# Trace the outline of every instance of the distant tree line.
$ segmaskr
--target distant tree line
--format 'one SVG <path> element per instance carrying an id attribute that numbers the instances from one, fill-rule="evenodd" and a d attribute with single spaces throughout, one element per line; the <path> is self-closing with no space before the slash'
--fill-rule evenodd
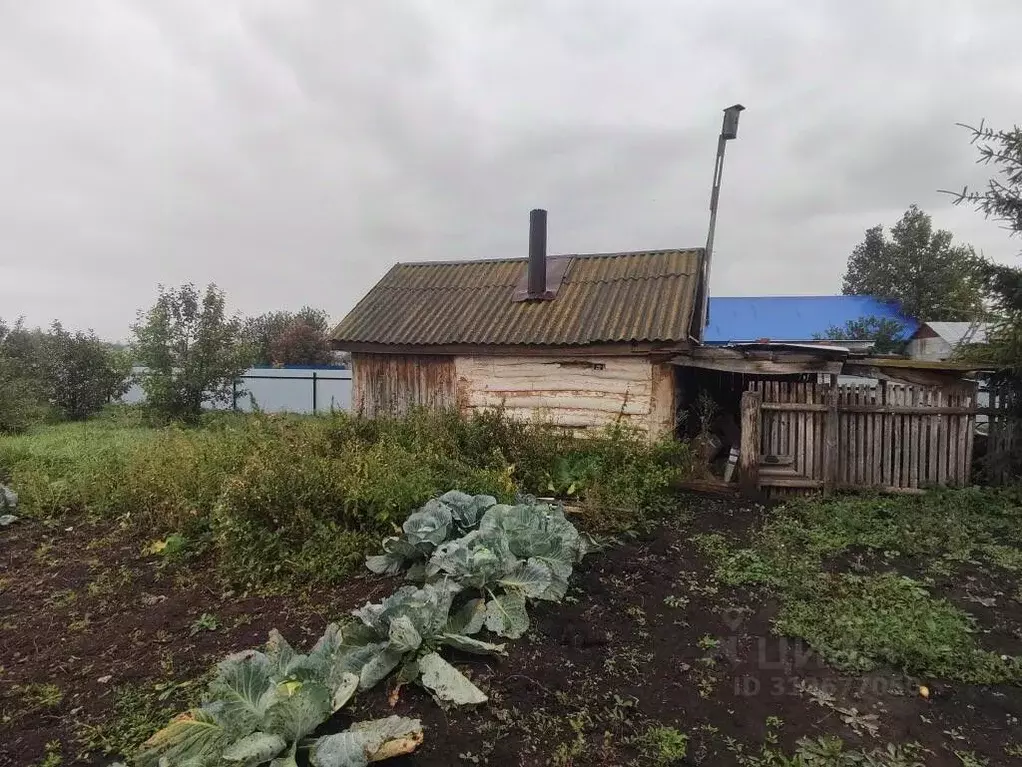
<path id="1" fill-rule="evenodd" d="M 931 217 L 913 204 L 887 234 L 881 224 L 866 230 L 864 239 L 850 253 L 843 281 L 844 295 L 869 295 L 896 302 L 904 315 L 921 321 L 966 321 L 982 323 L 989 329 L 986 342 L 961 350 L 961 354 L 998 370 L 1000 378 L 1022 379 L 1022 269 L 992 262 L 967 244 L 955 243 L 949 230 L 934 229 Z M 979 161 L 993 167 L 994 175 L 983 190 L 966 189 L 953 194 L 955 204 L 970 204 L 986 216 L 999 221 L 1012 236 L 1022 234 L 1022 129 L 994 130 L 982 124 L 977 129 L 966 126 L 979 153 Z M 904 326 L 897 321 L 876 317 L 864 317 L 828 329 L 822 338 L 848 340 L 873 340 L 876 352 L 898 352 L 905 346 Z"/>
<path id="2" fill-rule="evenodd" d="M 175 288 L 159 287 L 155 304 L 139 314 L 132 328 L 134 338 L 128 345 L 103 342 L 93 331 L 68 331 L 57 321 L 49 329 L 29 328 L 19 319 L 9 323 L 0 318 L 0 433 L 17 433 L 45 420 L 83 420 L 125 393 L 134 380 L 146 392 L 146 408 L 157 421 L 196 420 L 205 402 L 222 405 L 231 402 L 236 379 L 251 366 L 324 365 L 339 361 L 329 344 L 329 316 L 324 312 L 307 306 L 296 312 L 276 311 L 245 319 L 227 313 L 225 293 L 212 284 L 201 290 L 191 283 Z M 133 366 L 145 367 L 145 374 L 132 377 Z"/>

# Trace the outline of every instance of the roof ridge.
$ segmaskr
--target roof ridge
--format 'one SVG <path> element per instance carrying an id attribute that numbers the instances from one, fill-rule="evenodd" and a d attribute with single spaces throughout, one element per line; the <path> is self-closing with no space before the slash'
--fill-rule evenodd
<path id="1" fill-rule="evenodd" d="M 662 255 L 680 253 L 701 252 L 705 248 L 700 247 L 666 248 L 613 252 L 587 253 L 563 253 L 549 254 L 547 258 L 566 258 L 581 259 L 652 255 Z M 505 257 L 450 260 L 436 260 L 397 262 L 394 266 L 409 267 L 451 265 L 487 264 L 500 263 L 520 263 L 528 261 L 528 256 L 523 257 Z"/>

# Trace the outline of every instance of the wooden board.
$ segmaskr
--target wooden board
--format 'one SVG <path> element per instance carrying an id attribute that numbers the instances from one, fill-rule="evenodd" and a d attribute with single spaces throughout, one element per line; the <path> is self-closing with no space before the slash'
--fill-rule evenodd
<path id="1" fill-rule="evenodd" d="M 673 369 L 666 365 L 654 365 L 646 358 L 595 357 L 579 358 L 486 357 L 456 357 L 455 364 L 459 404 L 464 412 L 493 409 L 503 405 L 509 416 L 523 420 L 540 420 L 575 429 L 598 429 L 618 422 L 660 436 L 673 428 Z"/>

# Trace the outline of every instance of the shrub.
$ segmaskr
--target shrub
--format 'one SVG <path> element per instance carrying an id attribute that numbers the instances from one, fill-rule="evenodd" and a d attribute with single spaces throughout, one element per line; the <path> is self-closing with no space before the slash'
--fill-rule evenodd
<path id="1" fill-rule="evenodd" d="M 596 459 L 596 468 L 592 476 L 592 485 L 584 495 L 588 521 L 594 529 L 610 532 L 631 530 L 661 518 L 677 509 L 677 500 L 672 487 L 680 479 L 694 472 L 694 460 L 687 444 L 671 440 L 649 444 L 643 435 L 616 426 L 592 446 Z"/>
<path id="2" fill-rule="evenodd" d="M 488 469 L 476 469 L 433 448 L 410 449 L 388 434 L 369 444 L 353 437 L 333 446 L 330 437 L 355 423 L 345 415 L 327 421 L 310 419 L 292 424 L 277 422 L 255 445 L 236 476 L 229 478 L 213 515 L 214 538 L 220 562 L 230 577 L 265 584 L 279 577 L 299 576 L 315 582 L 338 581 L 360 566 L 365 552 L 417 507 L 449 485 L 508 498 L 514 491 L 508 474 Z"/>
<path id="3" fill-rule="evenodd" d="M 46 411 L 41 402 L 40 391 L 32 380 L 21 375 L 15 362 L 5 357 L 0 352 L 0 434 L 16 434 L 24 432 L 33 425 L 43 420 Z"/>
<path id="4" fill-rule="evenodd" d="M 326 312 L 308 306 L 297 312 L 281 311 L 270 312 L 245 320 L 243 332 L 247 343 L 252 347 L 255 365 L 326 365 L 334 362 L 334 354 L 329 343 L 329 318 Z"/>
<path id="5" fill-rule="evenodd" d="M 685 469 L 686 449 L 675 445 L 648 445 L 644 436 L 620 430 L 582 441 L 546 427 L 512 423 L 500 413 L 463 418 L 454 413 L 417 411 L 404 418 L 372 421 L 345 413 L 314 417 L 224 413 L 202 416 L 202 428 L 172 426 L 156 429 L 139 427 L 137 410 L 117 407 L 96 420 L 51 427 L 30 435 L 0 440 L 0 481 L 7 480 L 20 493 L 25 514 L 57 516 L 72 512 L 125 521 L 144 530 L 150 540 L 176 533 L 195 543 L 194 553 L 210 542 L 222 571 L 234 580 L 265 586 L 281 579 L 299 577 L 312 582 L 337 581 L 359 566 L 363 555 L 425 501 L 451 488 L 511 501 L 518 492 L 544 496 L 549 483 L 549 471 L 559 455 L 572 456 L 594 469 L 581 490 L 591 529 L 612 533 L 636 528 L 672 507 L 671 481 Z"/>

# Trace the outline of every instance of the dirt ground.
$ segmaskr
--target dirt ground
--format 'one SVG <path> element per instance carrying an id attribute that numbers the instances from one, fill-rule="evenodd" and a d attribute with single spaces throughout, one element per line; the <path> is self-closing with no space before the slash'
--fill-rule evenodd
<path id="1" fill-rule="evenodd" d="M 799 642 L 770 633 L 777 605 L 755 590 L 726 588 L 715 582 L 706 561 L 688 538 L 699 532 L 719 532 L 739 538 L 764 510 L 697 500 L 688 519 L 590 556 L 580 567 L 566 604 L 536 607 L 529 635 L 509 645 L 510 657 L 497 660 L 466 656 L 454 659 L 490 697 L 490 703 L 476 711 L 442 710 L 417 688 L 405 688 L 395 710 L 388 707 L 385 688 L 372 691 L 324 727 L 330 732 L 345 727 L 351 719 L 395 713 L 422 718 L 427 738 L 418 753 L 388 764 L 420 767 L 545 765 L 754 764 L 764 745 L 790 752 L 800 738 L 832 734 L 863 750 L 911 742 L 922 745 L 926 765 L 968 765 L 953 752 L 971 752 L 991 765 L 1022 763 L 1008 754 L 1022 742 L 1022 688 L 970 686 L 937 679 L 914 680 L 892 671 L 854 677 L 836 673 Z M 357 577 L 340 589 L 257 598 L 225 592 L 196 562 L 187 567 L 161 566 L 140 541 L 113 527 L 69 524 L 50 528 L 24 521 L 0 533 L 0 765 L 104 765 L 114 758 L 101 750 L 147 736 L 147 729 L 196 699 L 202 675 L 226 653 L 263 643 L 269 628 L 277 627 L 294 645 L 306 647 L 345 610 L 390 593 L 393 583 Z M 947 596 L 977 617 L 987 647 L 1022 655 L 1022 604 L 989 610 L 974 598 L 1004 584 L 983 583 L 983 572 L 948 584 Z M 675 728 L 689 737 L 685 761 L 665 762 L 651 743 L 658 728 Z M 928 700 L 918 695 L 921 682 L 932 691 Z"/>

